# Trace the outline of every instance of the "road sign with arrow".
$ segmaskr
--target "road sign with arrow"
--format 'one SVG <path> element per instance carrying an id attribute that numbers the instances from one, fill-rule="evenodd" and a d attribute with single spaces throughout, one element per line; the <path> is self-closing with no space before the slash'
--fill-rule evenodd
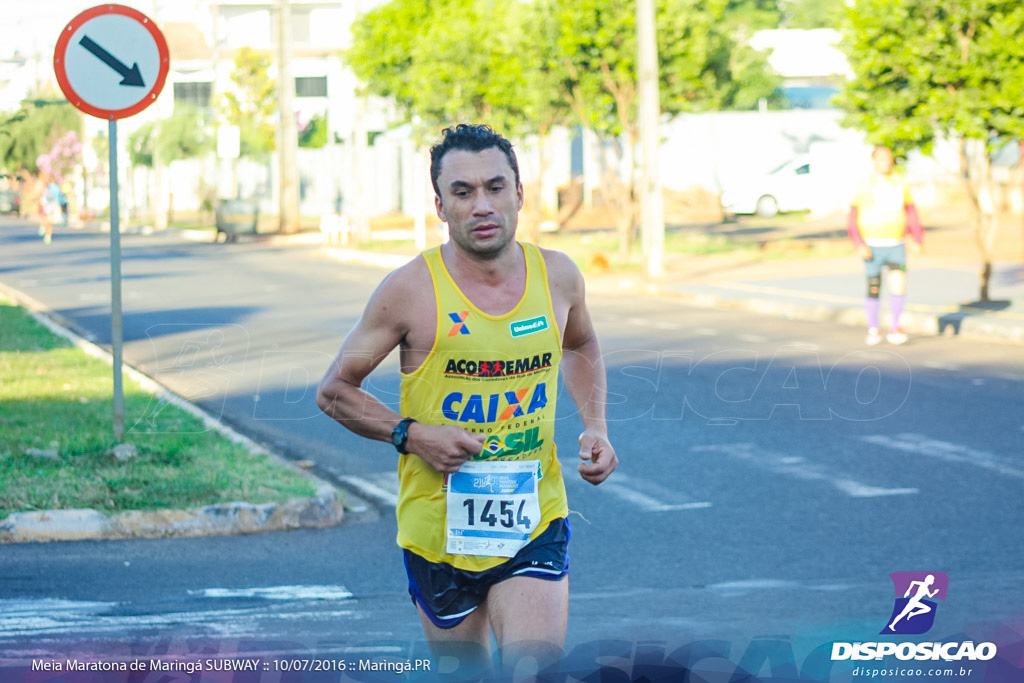
<path id="1" fill-rule="evenodd" d="M 139 113 L 157 99 L 164 85 L 169 69 L 169 53 L 163 34 L 150 19 L 133 8 L 112 4 L 107 4 L 86 10 L 71 20 L 59 36 L 54 53 L 54 71 L 61 89 L 74 107 L 108 122 L 111 247 L 111 337 L 113 376 L 114 438 L 120 441 L 124 434 L 124 404 L 122 371 L 123 337 L 121 289 L 121 252 L 120 243 L 117 120 Z"/>
<path id="2" fill-rule="evenodd" d="M 112 4 L 108 4 L 89 9 L 76 16 L 66 27 L 59 37 L 54 54 L 54 70 L 61 89 L 75 107 L 91 115 L 108 120 L 123 118 L 138 113 L 155 101 L 163 87 L 169 69 L 169 56 L 166 41 L 154 22 L 133 8 Z"/>

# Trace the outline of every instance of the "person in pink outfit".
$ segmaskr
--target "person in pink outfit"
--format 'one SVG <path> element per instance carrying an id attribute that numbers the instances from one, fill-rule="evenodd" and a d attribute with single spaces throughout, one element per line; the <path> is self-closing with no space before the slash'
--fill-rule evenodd
<path id="1" fill-rule="evenodd" d="M 865 306 L 868 329 L 866 340 L 868 345 L 877 345 L 883 338 L 880 328 L 880 300 L 882 270 L 886 268 L 889 293 L 890 327 L 884 339 L 893 344 L 904 344 L 908 338 L 900 323 L 904 308 L 907 278 L 906 237 L 910 235 L 915 253 L 919 253 L 923 243 L 924 231 L 904 176 L 896 171 L 892 149 L 879 145 L 872 152 L 873 172 L 859 186 L 850 207 L 847 229 L 848 233 L 865 264 L 868 285 Z"/>

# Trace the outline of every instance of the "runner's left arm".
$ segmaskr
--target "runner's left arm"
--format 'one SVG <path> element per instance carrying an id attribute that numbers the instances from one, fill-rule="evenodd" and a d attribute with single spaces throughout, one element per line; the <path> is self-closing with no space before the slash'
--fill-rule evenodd
<path id="1" fill-rule="evenodd" d="M 582 478 L 594 485 L 601 483 L 616 469 L 618 462 L 617 455 L 608 438 L 606 417 L 607 385 L 606 372 L 599 344 L 585 300 L 585 290 L 582 274 L 570 260 L 561 270 L 560 281 L 565 283 L 565 293 L 568 297 L 569 307 L 563 337 L 563 355 L 561 366 L 565 384 L 579 411 L 584 429 L 579 438 L 581 463 L 578 468 Z"/>

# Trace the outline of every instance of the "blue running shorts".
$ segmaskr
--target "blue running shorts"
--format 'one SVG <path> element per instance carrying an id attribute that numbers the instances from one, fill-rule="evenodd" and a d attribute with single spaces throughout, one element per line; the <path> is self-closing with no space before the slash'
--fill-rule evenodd
<path id="1" fill-rule="evenodd" d="M 865 260 L 866 274 L 869 277 L 876 277 L 880 275 L 884 265 L 891 270 L 906 270 L 906 264 L 907 260 L 905 244 L 901 244 L 889 246 L 873 246 L 869 245 L 872 251 L 872 259 Z"/>
<path id="2" fill-rule="evenodd" d="M 451 628 L 456 626 L 485 601 L 490 587 L 502 581 L 518 576 L 525 576 L 549 580 L 560 580 L 567 575 L 569 565 L 568 544 L 571 533 L 567 518 L 560 518 L 552 521 L 540 535 L 521 549 L 517 555 L 500 565 L 480 572 L 462 570 L 445 563 L 432 563 L 408 550 L 403 550 L 411 598 L 438 628 Z"/>

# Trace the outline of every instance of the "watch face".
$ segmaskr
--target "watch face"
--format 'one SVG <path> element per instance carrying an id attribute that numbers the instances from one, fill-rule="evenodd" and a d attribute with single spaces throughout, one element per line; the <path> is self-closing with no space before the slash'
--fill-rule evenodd
<path id="1" fill-rule="evenodd" d="M 404 452 L 404 445 L 407 438 L 408 421 L 404 420 L 393 429 L 391 436 L 391 440 L 393 444 L 400 452 Z"/>

